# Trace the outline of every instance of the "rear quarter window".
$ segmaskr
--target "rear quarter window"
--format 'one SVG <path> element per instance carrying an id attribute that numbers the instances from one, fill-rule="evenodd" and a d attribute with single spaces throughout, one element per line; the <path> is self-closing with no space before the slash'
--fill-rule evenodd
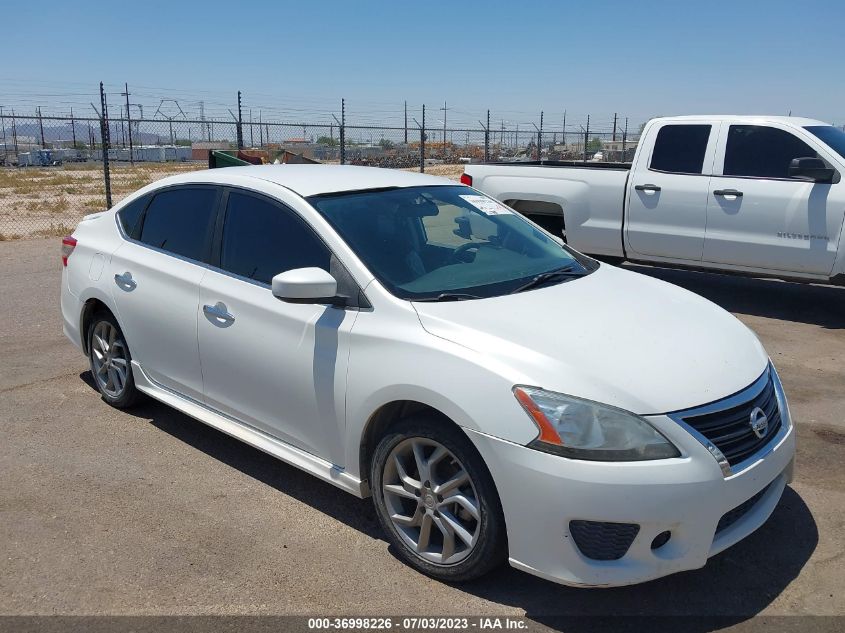
<path id="1" fill-rule="evenodd" d="M 136 238 L 139 228 L 139 221 L 143 212 L 150 200 L 150 196 L 143 196 L 135 200 L 124 206 L 117 212 L 117 216 L 123 230 L 128 237 Z"/>

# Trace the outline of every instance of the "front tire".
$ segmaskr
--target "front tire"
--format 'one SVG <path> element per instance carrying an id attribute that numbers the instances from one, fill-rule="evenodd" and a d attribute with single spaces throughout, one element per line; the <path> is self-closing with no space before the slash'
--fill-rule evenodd
<path id="1" fill-rule="evenodd" d="M 379 441 L 371 466 L 372 493 L 377 515 L 384 530 L 401 559 L 412 567 L 438 580 L 449 582 L 468 581 L 481 576 L 502 563 L 507 555 L 505 521 L 493 480 L 477 450 L 458 428 L 418 415 L 397 424 Z"/>
<path id="2" fill-rule="evenodd" d="M 138 403 L 142 395 L 135 386 L 131 365 L 131 356 L 123 334 L 114 316 L 107 312 L 98 312 L 91 321 L 88 330 L 88 345 L 90 369 L 96 386 L 104 401 L 117 408 L 128 408 Z"/>

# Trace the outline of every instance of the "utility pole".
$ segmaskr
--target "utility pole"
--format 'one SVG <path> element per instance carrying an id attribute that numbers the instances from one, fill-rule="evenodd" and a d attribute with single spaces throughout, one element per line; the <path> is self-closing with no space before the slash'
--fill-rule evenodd
<path id="1" fill-rule="evenodd" d="M 420 172 L 424 174 L 425 158 L 425 104 L 423 104 L 422 109 L 422 124 L 420 128 Z"/>
<path id="2" fill-rule="evenodd" d="M 444 106 L 440 109 L 444 112 L 443 119 L 443 154 L 444 160 L 446 155 L 446 132 L 447 126 L 446 122 L 447 118 L 447 112 L 448 108 L 445 100 L 444 101 Z"/>
<path id="3" fill-rule="evenodd" d="M 262 113 L 263 112 L 259 111 L 259 136 L 260 138 L 259 143 L 259 147 L 263 147 L 264 145 L 264 139 L 263 132 L 264 134 L 262 119 Z"/>
<path id="4" fill-rule="evenodd" d="M 407 103 L 407 99 L 404 102 L 404 143 L 407 147 L 408 141 L 408 126 Z"/>
<path id="5" fill-rule="evenodd" d="M 485 128 L 485 161 L 489 161 L 489 140 L 490 118 L 490 111 L 488 108 L 487 113 L 487 124 Z"/>
<path id="6" fill-rule="evenodd" d="M 128 132 L 130 163 L 134 166 L 134 159 L 133 142 L 131 124 L 130 105 L 129 98 L 130 94 L 128 90 L 128 83 L 125 83 L 125 90 L 122 94 L 126 100 L 126 112 Z"/>
<path id="7" fill-rule="evenodd" d="M 504 121 L 502 118 L 501 123 L 500 142 L 500 146 L 504 147 Z"/>
<path id="8" fill-rule="evenodd" d="M 72 140 L 74 149 L 76 149 L 76 144 L 75 123 L 73 111 L 72 106 L 70 109 L 70 113 L 72 133 Z M 4 134 L 4 143 L 5 141 L 5 132 Z"/>
<path id="9" fill-rule="evenodd" d="M 590 114 L 587 117 L 587 126 L 584 133 L 584 140 L 583 159 L 585 163 L 587 160 L 587 154 L 588 148 L 587 148 L 589 137 L 589 132 Z"/>
<path id="10" fill-rule="evenodd" d="M 203 131 L 200 136 L 201 136 L 201 141 L 206 132 L 208 132 L 206 123 L 205 119 L 204 108 L 204 101 L 200 101 L 199 104 L 201 125 Z M 210 132 L 207 140 L 210 141 Z"/>
<path id="11" fill-rule="evenodd" d="M 566 115 L 567 113 L 565 109 L 564 111 L 563 118 L 562 139 L 562 143 L 564 146 L 564 150 L 565 152 L 566 138 Z"/>
<path id="12" fill-rule="evenodd" d="M 622 139 L 622 155 L 621 162 L 625 162 L 626 158 L 626 145 L 627 137 L 628 119 L 626 116 L 625 120 L 625 124 Z"/>
<path id="13" fill-rule="evenodd" d="M 237 95 L 238 107 L 237 128 L 236 132 L 237 138 L 237 146 L 239 150 L 243 148 L 242 120 L 242 112 L 241 91 L 238 91 Z"/>
<path id="14" fill-rule="evenodd" d="M 538 161 L 542 162 L 542 134 L 543 130 L 544 114 L 541 110 L 540 122 L 540 126 L 538 132 Z"/>
<path id="15" fill-rule="evenodd" d="M 39 105 L 37 111 L 38 117 L 42 149 L 46 149 L 46 146 L 44 134 L 42 116 L 41 109 Z"/>
<path id="16" fill-rule="evenodd" d="M 617 113 L 614 113 L 613 126 L 612 141 L 616 142 L 617 122 Z"/>

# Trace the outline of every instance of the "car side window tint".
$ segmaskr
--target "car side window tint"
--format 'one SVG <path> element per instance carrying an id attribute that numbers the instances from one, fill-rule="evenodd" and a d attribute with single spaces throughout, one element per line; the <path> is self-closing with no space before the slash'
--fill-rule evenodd
<path id="1" fill-rule="evenodd" d="M 280 272 L 303 267 L 318 267 L 330 272 L 331 253 L 311 228 L 292 211 L 266 200 L 250 195 L 233 192 L 229 194 L 223 230 L 221 250 L 221 268 L 232 273 L 267 284 Z"/>
<path id="2" fill-rule="evenodd" d="M 730 125 L 727 139 L 723 172 L 724 176 L 741 176 L 767 178 L 789 178 L 789 167 L 792 159 L 810 157 L 817 158 L 818 154 L 811 147 L 791 133 L 777 128 L 753 125 Z"/>
<path id="3" fill-rule="evenodd" d="M 650 168 L 656 170 L 673 173 L 694 174 L 699 174 L 703 173 L 704 158 L 711 130 L 711 125 L 665 125 L 658 131 L 651 159 Z"/>
<path id="4" fill-rule="evenodd" d="M 138 227 L 138 222 L 144 209 L 151 198 L 147 195 L 139 198 L 122 207 L 117 213 L 117 215 L 123 229 L 127 236 L 134 238 L 137 236 L 136 230 Z"/>
<path id="5" fill-rule="evenodd" d="M 140 238 L 141 242 L 187 258 L 200 261 L 204 258 L 205 250 L 215 217 L 217 189 L 209 187 L 192 187 L 166 190 L 156 194 L 144 215 Z"/>

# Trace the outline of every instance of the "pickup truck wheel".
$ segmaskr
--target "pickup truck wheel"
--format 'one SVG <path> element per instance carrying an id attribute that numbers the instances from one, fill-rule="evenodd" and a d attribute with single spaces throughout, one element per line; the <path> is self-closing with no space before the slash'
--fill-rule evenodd
<path id="1" fill-rule="evenodd" d="M 90 368 L 97 388 L 105 402 L 117 408 L 128 408 L 134 405 L 140 400 L 142 395 L 135 386 L 131 365 L 131 356 L 123 334 L 113 315 L 106 312 L 100 312 L 94 316 L 88 329 L 88 345 Z"/>
<path id="2" fill-rule="evenodd" d="M 391 543 L 403 561 L 425 574 L 442 581 L 459 582 L 477 578 L 503 562 L 507 552 L 504 518 L 492 478 L 479 454 L 460 430 L 426 417 L 413 417 L 394 426 L 377 446 L 371 468 L 373 498 L 378 518 Z"/>

